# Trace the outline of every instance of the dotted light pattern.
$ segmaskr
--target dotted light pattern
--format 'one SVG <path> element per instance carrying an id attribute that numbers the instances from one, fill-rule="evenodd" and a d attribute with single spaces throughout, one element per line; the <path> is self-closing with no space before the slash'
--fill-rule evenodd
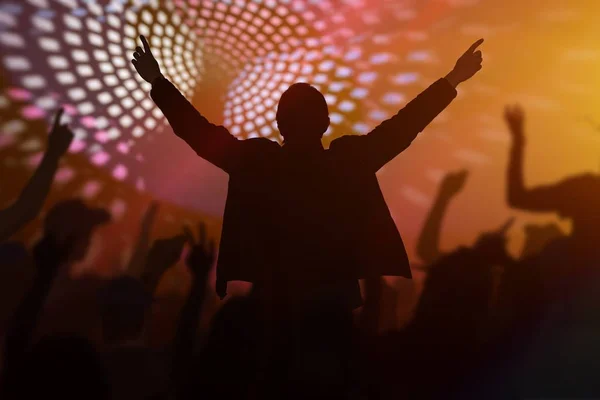
<path id="1" fill-rule="evenodd" d="M 276 104 L 282 92 L 295 82 L 309 82 L 323 92 L 330 107 L 332 125 L 325 135 L 328 141 L 345 134 L 363 134 L 393 114 L 428 82 L 436 78 L 427 75 L 428 68 L 437 60 L 425 28 L 430 22 L 432 11 L 415 0 L 399 2 L 333 1 L 284 0 L 244 1 L 177 0 L 163 1 L 28 0 L 23 2 L 10 2 L 0 6 L 0 19 L 6 27 L 0 34 L 4 66 L 20 85 L 5 94 L 7 99 L 30 99 L 34 104 L 23 107 L 22 114 L 26 119 L 47 118 L 59 103 L 67 103 L 67 113 L 73 118 L 77 139 L 70 151 L 86 153 L 94 165 L 109 169 L 115 179 L 132 181 L 142 190 L 146 185 L 133 165 L 145 159 L 135 146 L 166 127 L 165 119 L 148 97 L 149 86 L 138 77 L 129 61 L 140 33 L 147 36 L 163 72 L 189 99 L 193 99 L 203 82 L 225 79 L 223 122 L 233 134 L 241 138 L 261 136 L 279 140 L 275 119 Z M 21 143 L 23 150 L 34 151 L 36 143 Z M 395 28 L 399 23 L 409 24 L 400 30 Z"/>
<path id="2" fill-rule="evenodd" d="M 3 52 L 3 66 L 22 87 L 11 87 L 5 90 L 5 96 L 13 101 L 28 100 L 32 102 L 20 111 L 25 120 L 44 118 L 49 120 L 59 105 L 64 105 L 67 117 L 76 135 L 71 152 L 86 152 L 94 165 L 110 169 L 114 178 L 120 180 L 130 178 L 142 190 L 145 185 L 143 176 L 129 177 L 132 162 L 143 161 L 143 157 L 134 150 L 139 138 L 161 130 L 166 122 L 148 95 L 150 86 L 137 75 L 130 62 L 139 33 L 152 38 L 152 46 L 163 71 L 186 95 L 191 95 L 202 68 L 200 47 L 195 33 L 181 23 L 179 16 L 158 9 L 158 2 L 151 3 L 143 1 L 125 3 L 118 1 L 102 5 L 93 1 L 58 0 L 51 2 L 43 0 L 29 0 L 25 2 L 3 4 L 0 10 L 0 19 L 7 23 L 0 35 L 0 42 Z M 34 150 L 35 141 L 21 145 L 21 150 Z M 31 163 L 32 168 L 36 163 L 35 158 Z M 167 36 L 154 35 L 164 32 Z"/>

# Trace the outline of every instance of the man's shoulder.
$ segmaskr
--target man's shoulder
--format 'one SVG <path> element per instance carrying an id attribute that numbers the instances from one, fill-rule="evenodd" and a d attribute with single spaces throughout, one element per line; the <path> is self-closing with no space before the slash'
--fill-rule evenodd
<path id="1" fill-rule="evenodd" d="M 329 150 L 337 151 L 346 149 L 350 147 L 356 146 L 361 144 L 363 136 L 357 135 L 344 135 L 332 141 L 329 147 Z"/>
<path id="2" fill-rule="evenodd" d="M 345 165 L 348 162 L 354 164 L 365 155 L 365 137 L 357 135 L 347 135 L 338 138 L 332 141 L 329 146 L 328 151 L 329 156 L 334 158 L 339 162 Z"/>
<path id="3" fill-rule="evenodd" d="M 265 138 L 249 138 L 251 139 L 246 139 L 241 142 L 245 152 L 255 153 L 259 152 L 264 154 L 265 153 L 274 153 L 278 152 L 281 148 L 278 142 Z"/>

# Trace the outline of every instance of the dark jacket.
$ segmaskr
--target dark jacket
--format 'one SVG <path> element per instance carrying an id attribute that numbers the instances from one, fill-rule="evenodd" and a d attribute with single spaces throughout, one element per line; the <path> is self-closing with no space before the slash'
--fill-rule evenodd
<path id="1" fill-rule="evenodd" d="M 176 135 L 185 140 L 198 155 L 229 174 L 228 196 L 225 209 L 217 270 L 217 291 L 223 297 L 227 281 L 235 280 L 258 282 L 264 279 L 289 282 L 304 287 L 375 276 L 400 276 L 411 278 L 411 273 L 405 248 L 379 187 L 376 172 L 411 144 L 412 140 L 456 97 L 456 91 L 445 78 L 438 80 L 394 116 L 363 136 L 345 136 L 333 141 L 328 149 L 299 154 L 289 147 L 264 138 L 240 140 L 230 134 L 225 127 L 212 124 L 197 111 L 169 81 L 161 79 L 153 84 L 151 96 L 168 120 Z"/>

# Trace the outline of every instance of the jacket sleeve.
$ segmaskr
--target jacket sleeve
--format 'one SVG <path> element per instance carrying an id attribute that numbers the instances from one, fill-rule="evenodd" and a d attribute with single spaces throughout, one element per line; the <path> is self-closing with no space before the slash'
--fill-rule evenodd
<path id="1" fill-rule="evenodd" d="M 457 92 L 447 80 L 443 78 L 434 83 L 404 107 L 394 116 L 380 124 L 372 131 L 366 135 L 358 137 L 352 141 L 354 145 L 346 149 L 354 162 L 359 162 L 373 172 L 377 171 L 407 148 L 420 132 L 441 112 L 447 107 L 456 96 Z"/>
<path id="2" fill-rule="evenodd" d="M 225 127 L 212 124 L 194 108 L 192 104 L 183 96 L 171 82 L 164 78 L 160 79 L 152 85 L 151 97 L 166 117 L 175 134 L 186 142 L 198 155 L 226 172 L 230 172 L 239 158 L 241 142 L 230 133 Z"/>

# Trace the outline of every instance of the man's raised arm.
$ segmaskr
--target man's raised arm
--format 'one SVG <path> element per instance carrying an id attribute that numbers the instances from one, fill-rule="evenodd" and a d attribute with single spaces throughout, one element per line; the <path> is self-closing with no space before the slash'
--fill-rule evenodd
<path id="1" fill-rule="evenodd" d="M 441 112 L 445 109 L 456 96 L 456 87 L 462 82 L 470 78 L 481 69 L 482 53 L 477 48 L 484 40 L 480 39 L 471 46 L 458 60 L 452 71 L 444 78 L 438 80 L 409 103 L 394 116 L 382 123 L 364 137 L 360 147 L 360 152 L 364 152 L 360 158 L 368 164 L 370 168 L 376 171 L 408 147 L 420 132 Z"/>
<path id="2" fill-rule="evenodd" d="M 239 159 L 238 155 L 240 143 L 225 127 L 212 124 L 196 110 L 190 102 L 164 77 L 145 37 L 140 36 L 144 48 L 136 47 L 133 57 L 132 63 L 141 77 L 148 82 L 152 84 L 151 97 L 164 114 L 176 135 L 182 139 L 201 157 L 227 172 L 231 171 L 234 162 Z"/>

